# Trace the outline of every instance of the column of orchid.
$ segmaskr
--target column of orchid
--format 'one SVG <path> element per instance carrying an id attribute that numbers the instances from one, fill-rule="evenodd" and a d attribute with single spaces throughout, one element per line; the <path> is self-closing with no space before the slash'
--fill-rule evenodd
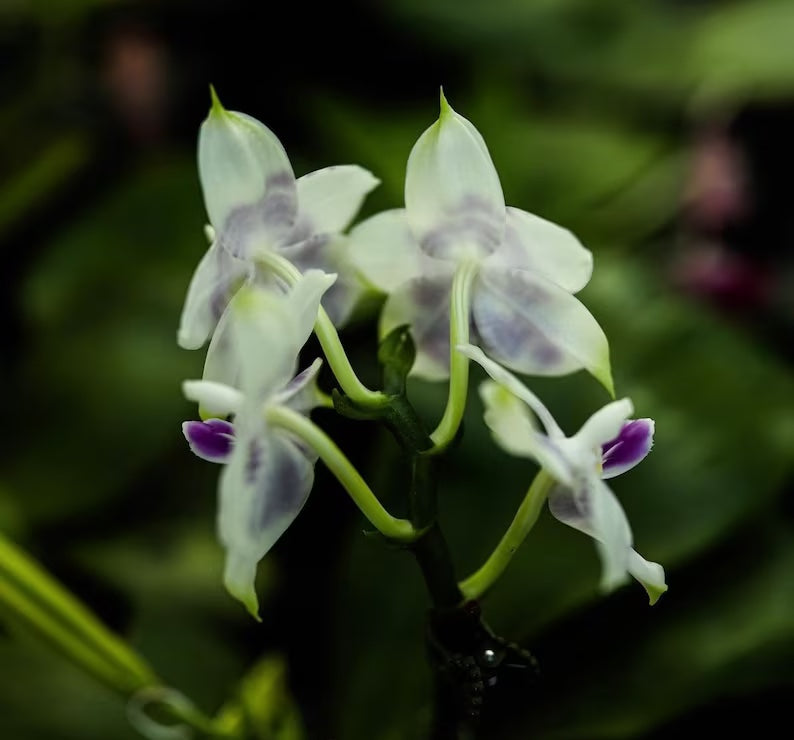
<path id="1" fill-rule="evenodd" d="M 199 171 L 208 216 L 211 245 L 196 269 L 188 292 L 178 336 L 181 347 L 197 349 L 210 339 L 202 380 L 185 381 L 184 394 L 198 404 L 202 421 L 187 421 L 182 428 L 193 452 L 223 466 L 219 487 L 218 532 L 226 553 L 225 586 L 255 617 L 259 614 L 254 582 L 257 564 L 299 513 L 311 490 L 316 459 L 328 466 L 372 525 L 391 540 L 417 544 L 426 536 L 429 522 L 392 517 L 336 444 L 309 416 L 314 407 L 334 405 L 347 415 L 385 420 L 404 442 L 417 436 L 399 424 L 416 424 L 409 402 L 404 391 L 404 373 L 447 383 L 447 406 L 435 429 L 413 450 L 426 456 L 442 455 L 458 431 L 468 398 L 470 360 L 479 363 L 491 378 L 480 386 L 486 423 L 505 452 L 533 459 L 541 467 L 507 532 L 481 568 L 456 586 L 460 599 L 477 598 L 492 586 L 536 521 L 546 501 L 554 518 L 594 538 L 603 563 L 602 588 L 613 589 L 631 575 L 646 587 L 652 603 L 666 590 L 663 568 L 637 554 L 623 507 L 603 480 L 630 469 L 650 452 L 654 428 L 651 419 L 633 419 L 630 400 L 613 401 L 596 411 L 575 435 L 567 437 L 538 397 L 509 370 L 525 375 L 558 376 L 585 369 L 613 395 L 607 338 L 594 318 L 576 296 L 592 274 L 592 256 L 570 232 L 539 217 L 505 205 L 500 182 L 484 140 L 472 124 L 454 111 L 442 95 L 440 118 L 422 134 L 408 157 L 404 208 L 382 212 L 347 231 L 368 192 L 379 183 L 373 175 L 356 165 L 329 167 L 296 179 L 283 147 L 268 127 L 244 114 L 226 111 L 213 93 L 213 105 L 199 138 Z M 387 295 L 380 318 L 380 336 L 393 337 L 409 326 L 411 346 L 401 357 L 403 377 L 375 391 L 361 384 L 336 332 L 350 316 L 359 297 L 373 288 Z M 314 330 L 337 383 L 333 400 L 317 388 L 318 359 L 296 376 L 298 353 Z"/>

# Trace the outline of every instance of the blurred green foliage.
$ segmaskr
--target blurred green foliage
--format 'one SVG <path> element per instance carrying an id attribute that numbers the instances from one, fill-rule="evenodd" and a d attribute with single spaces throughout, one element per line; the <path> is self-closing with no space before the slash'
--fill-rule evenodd
<path id="1" fill-rule="evenodd" d="M 506 712 L 498 737 L 575 739 L 659 737 L 700 708 L 729 727 L 745 698 L 794 689 L 794 524 L 789 500 L 794 460 L 794 382 L 789 369 L 755 338 L 673 293 L 661 265 L 670 249 L 686 171 L 688 127 L 696 117 L 794 93 L 794 4 L 780 0 L 690 4 L 644 0 L 509 0 L 482 2 L 391 0 L 366 19 L 389 30 L 395 40 L 371 73 L 420 52 L 434 60 L 415 98 L 387 108 L 351 89 L 294 90 L 312 133 L 310 153 L 295 153 L 299 173 L 341 161 L 360 162 L 384 180 L 367 209 L 401 204 L 405 159 L 418 134 L 435 118 L 437 70 L 454 67 L 462 81 L 447 96 L 484 133 L 509 202 L 567 225 L 595 250 L 596 274 L 582 297 L 610 336 L 618 393 L 632 396 L 639 414 L 657 419 L 657 446 L 647 462 L 614 484 L 632 522 L 639 551 L 667 566 L 670 592 L 650 611 L 639 587 L 603 598 L 596 592 L 598 560 L 590 542 L 545 516 L 484 605 L 493 627 L 537 650 L 546 676 L 537 701 L 528 697 Z M 10 310 L 21 340 L 2 349 L 6 426 L 0 475 L 0 529 L 21 541 L 131 642 L 165 679 L 210 713 L 225 705 L 228 716 L 256 716 L 264 728 L 271 704 L 290 707 L 274 737 L 290 740 L 302 732 L 279 667 L 267 640 L 221 590 L 221 553 L 213 532 L 215 469 L 187 456 L 178 423 L 193 412 L 178 391 L 181 379 L 199 374 L 203 358 L 175 348 L 175 326 L 189 276 L 204 247 L 202 209 L 194 161 L 177 147 L 147 151 L 54 228 L 34 229 L 100 152 L 93 130 L 46 119 L 53 68 L 35 65 L 24 91 L 4 99 L 0 119 L 0 242 L 13 267 Z M 313 607 L 334 638 L 325 654 L 326 700 L 333 708 L 329 736 L 361 740 L 417 738 L 429 715 L 429 685 L 421 639 L 426 599 L 413 562 L 356 532 L 341 537 L 330 602 Z M 0 735 L 18 740 L 134 738 L 118 699 L 30 640 L 0 633 Z M 490 442 L 474 393 L 462 443 L 451 455 L 441 512 L 462 577 L 478 566 L 509 521 L 534 472 L 530 464 L 503 456 Z M 19 1 L 0 5 L 0 23 L 37 28 L 41 54 L 80 55 L 64 41 L 109 3 L 43 3 Z M 531 382 L 566 428 L 575 429 L 604 398 L 594 382 L 577 377 Z M 397 453 L 388 437 L 352 429 L 341 444 L 357 454 L 374 489 L 394 503 Z M 262 569 L 265 614 L 290 573 L 279 568 L 278 548 Z M 444 404 L 438 387 L 416 384 L 411 393 L 431 421 Z M 301 518 L 309 534 L 322 496 L 351 508 L 335 485 L 317 489 Z M 252 85 L 242 110 L 268 96 L 261 84 Z M 354 348 L 356 358 L 368 357 L 373 372 L 375 345 Z M 311 635 L 289 634 L 287 642 L 311 641 Z M 189 2 L 169 5 L 189 15 Z"/>

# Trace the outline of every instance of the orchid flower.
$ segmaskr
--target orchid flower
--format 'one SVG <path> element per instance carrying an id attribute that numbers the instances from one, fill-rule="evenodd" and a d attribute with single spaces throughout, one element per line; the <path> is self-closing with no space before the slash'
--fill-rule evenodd
<path id="1" fill-rule="evenodd" d="M 208 413 L 218 417 L 234 416 L 233 425 L 221 418 L 187 422 L 182 427 L 192 450 L 200 457 L 225 464 L 220 476 L 218 525 L 219 537 L 227 552 L 224 579 L 227 590 L 257 617 L 258 605 L 254 584 L 257 564 L 301 511 L 313 484 L 315 454 L 290 434 L 268 422 L 268 411 L 282 406 L 306 415 L 317 402 L 315 379 L 321 362 L 319 358 L 294 379 L 298 353 L 310 334 L 322 297 L 337 278 L 317 270 L 308 270 L 287 295 L 247 286 L 236 294 L 220 321 L 216 334 L 229 341 L 233 373 L 222 382 L 217 379 L 184 382 L 183 390 L 188 400 L 197 401 Z"/>
<path id="2" fill-rule="evenodd" d="M 386 211 L 365 221 L 351 231 L 351 258 L 366 279 L 388 295 L 381 318 L 380 332 L 384 335 L 397 326 L 409 323 L 418 351 L 413 373 L 431 380 L 449 377 L 451 359 L 454 382 L 456 355 L 450 356 L 450 344 L 474 342 L 503 364 L 519 372 L 538 375 L 563 375 L 584 367 L 611 391 L 612 386 L 607 339 L 595 319 L 573 295 L 588 283 L 592 270 L 592 254 L 568 231 L 537 216 L 512 207 L 506 207 L 500 181 L 483 138 L 473 125 L 450 107 L 442 93 L 440 118 L 418 139 L 408 159 L 405 188 L 405 209 Z"/>
<path id="3" fill-rule="evenodd" d="M 555 482 L 548 495 L 549 508 L 555 518 L 595 539 L 602 559 L 602 589 L 609 590 L 620 585 L 629 573 L 644 586 L 653 604 L 667 588 L 662 566 L 644 559 L 633 548 L 633 537 L 627 518 L 617 498 L 603 480 L 624 472 L 640 462 L 651 449 L 654 425 L 651 419 L 628 420 L 634 409 L 629 398 L 611 402 L 592 415 L 575 435 L 567 438 L 543 403 L 517 378 L 472 345 L 460 345 L 458 350 L 481 365 L 493 380 L 483 383 L 480 390 L 485 406 L 485 419 L 499 445 L 511 454 L 536 460 Z M 538 430 L 532 414 L 540 421 L 545 432 Z"/>
<path id="4" fill-rule="evenodd" d="M 274 134 L 259 121 L 245 114 L 225 110 L 212 89 L 212 107 L 200 130 L 198 152 L 199 174 L 210 225 L 211 244 L 195 271 L 189 287 L 180 322 L 178 344 L 187 349 L 197 349 L 207 341 L 234 293 L 244 283 L 258 282 L 265 277 L 257 264 L 269 254 L 276 253 L 303 271 L 312 267 L 339 273 L 339 277 L 323 299 L 323 305 L 336 326 L 347 320 L 362 290 L 359 280 L 347 262 L 347 243 L 342 233 L 354 218 L 364 198 L 379 182 L 370 172 L 358 166 L 346 165 L 325 168 L 296 179 L 284 148 Z"/>

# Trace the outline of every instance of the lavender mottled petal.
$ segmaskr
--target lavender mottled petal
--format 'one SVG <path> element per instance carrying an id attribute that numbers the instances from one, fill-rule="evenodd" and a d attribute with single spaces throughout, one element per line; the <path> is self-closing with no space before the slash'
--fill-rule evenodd
<path id="1" fill-rule="evenodd" d="M 645 418 L 626 422 L 617 437 L 602 446 L 602 478 L 612 478 L 632 468 L 645 458 L 652 448 L 655 424 L 653 420 Z"/>
<path id="2" fill-rule="evenodd" d="M 211 462 L 226 463 L 230 457 L 234 440 L 234 428 L 232 424 L 220 419 L 211 419 L 206 421 L 187 421 L 182 424 L 182 431 L 191 449 L 198 457 Z"/>

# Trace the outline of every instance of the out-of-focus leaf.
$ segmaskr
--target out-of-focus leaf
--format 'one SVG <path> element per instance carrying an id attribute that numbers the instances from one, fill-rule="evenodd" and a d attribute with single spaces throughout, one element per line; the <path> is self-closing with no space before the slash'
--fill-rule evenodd
<path id="1" fill-rule="evenodd" d="M 0 185 L 0 236 L 18 220 L 24 218 L 50 198 L 55 190 L 65 187 L 76 171 L 85 164 L 90 152 L 90 146 L 85 139 L 76 134 L 59 138 L 48 145 L 28 162 L 21 171 L 14 172 L 7 180 Z"/>
<path id="2" fill-rule="evenodd" d="M 794 49 L 790 41 L 794 28 L 794 5 L 786 0 L 763 0 L 763 1 L 717 4 L 699 26 L 694 40 L 691 64 L 697 79 L 696 100 L 699 104 L 711 106 L 728 104 L 736 100 L 747 100 L 790 96 L 794 91 Z"/>
<path id="3" fill-rule="evenodd" d="M 192 268 L 205 247 L 201 231 L 203 222 L 193 163 L 179 161 L 143 168 L 136 177 L 50 245 L 23 293 L 31 347 L 18 378 L 20 390 L 11 403 L 26 403 L 25 407 L 9 409 L 19 423 L 14 441 L 21 447 L 4 466 L 8 489 L 25 498 L 25 514 L 32 519 L 50 519 L 113 499 L 134 473 L 182 439 L 178 423 L 190 411 L 179 390 L 179 380 L 200 374 L 201 356 L 178 349 L 175 340 L 176 322 Z M 23 440 L 36 438 L 36 445 L 22 445 Z"/>

